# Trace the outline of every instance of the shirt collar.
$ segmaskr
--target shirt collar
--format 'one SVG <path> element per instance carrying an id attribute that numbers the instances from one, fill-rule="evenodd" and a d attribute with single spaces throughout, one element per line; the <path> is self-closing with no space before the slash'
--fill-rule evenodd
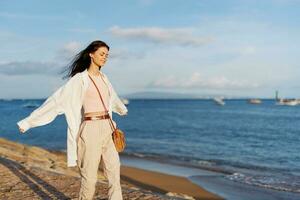
<path id="1" fill-rule="evenodd" d="M 85 86 L 88 87 L 88 85 L 89 81 L 87 80 L 89 80 L 88 73 L 87 69 L 85 69 L 82 73 L 83 77 L 83 81 Z M 103 77 L 106 84 L 108 85 L 108 81 L 106 76 L 103 72 L 99 71 Z"/>
<path id="2" fill-rule="evenodd" d="M 105 74 L 100 70 L 99 69 L 100 74 L 105 78 L 106 78 Z M 86 68 L 83 72 L 85 74 L 86 74 L 87 77 L 88 75 L 88 70 Z"/>

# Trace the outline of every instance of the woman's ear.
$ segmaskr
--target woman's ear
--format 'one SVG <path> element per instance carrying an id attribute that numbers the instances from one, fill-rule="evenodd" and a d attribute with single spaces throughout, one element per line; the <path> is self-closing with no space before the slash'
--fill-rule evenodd
<path id="1" fill-rule="evenodd" d="M 91 53 L 89 53 L 90 58 L 93 58 L 93 54 Z"/>

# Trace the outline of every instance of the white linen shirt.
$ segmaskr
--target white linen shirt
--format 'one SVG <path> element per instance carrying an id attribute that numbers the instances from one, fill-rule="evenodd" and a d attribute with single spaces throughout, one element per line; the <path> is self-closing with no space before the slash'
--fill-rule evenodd
<path id="1" fill-rule="evenodd" d="M 89 85 L 89 81 L 88 73 L 87 69 L 82 72 L 77 73 L 72 77 L 62 86 L 55 91 L 52 95 L 47 98 L 43 104 L 36 109 L 27 117 L 16 123 L 20 128 L 24 129 L 24 132 L 31 128 L 40 126 L 45 125 L 53 121 L 58 115 L 65 114 L 66 119 L 68 127 L 67 132 L 67 166 L 72 167 L 77 165 L 77 144 L 76 140 L 80 125 L 82 121 L 83 111 L 83 101 L 85 93 Z M 107 77 L 104 73 L 100 71 L 101 74 L 104 78 L 104 80 L 107 85 L 110 92 L 109 104 L 108 108 L 109 114 L 112 118 L 112 111 L 120 115 L 125 115 L 128 111 L 126 107 L 120 99 L 116 93 L 110 82 Z"/>

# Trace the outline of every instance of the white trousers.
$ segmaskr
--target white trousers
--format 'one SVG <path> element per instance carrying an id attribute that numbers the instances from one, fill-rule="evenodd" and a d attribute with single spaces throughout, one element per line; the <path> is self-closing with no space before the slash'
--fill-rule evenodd
<path id="1" fill-rule="evenodd" d="M 119 155 L 115 148 L 112 138 L 112 130 L 109 123 L 109 119 L 103 119 L 101 120 L 93 120 L 83 121 L 80 127 L 77 139 L 77 154 L 78 158 L 77 163 L 81 177 L 81 184 L 79 194 L 79 200 L 92 200 L 95 192 L 95 186 L 97 181 L 98 169 L 101 158 L 102 156 L 103 162 L 103 167 L 104 175 L 108 180 L 108 194 L 109 200 L 123 200 L 121 188 L 120 183 L 120 162 Z"/>

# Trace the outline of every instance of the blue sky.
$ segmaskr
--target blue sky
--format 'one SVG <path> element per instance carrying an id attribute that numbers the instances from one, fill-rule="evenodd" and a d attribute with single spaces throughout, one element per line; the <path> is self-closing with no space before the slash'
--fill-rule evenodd
<path id="1" fill-rule="evenodd" d="M 109 77 L 117 92 L 121 95 L 145 91 L 151 91 L 172 92 L 205 95 L 215 94 L 233 96 L 273 97 L 277 89 L 281 97 L 300 97 L 300 85 L 298 80 L 300 73 L 299 55 L 300 37 L 300 0 L 228 0 L 224 1 L 216 0 L 159 0 L 99 1 L 61 1 L 55 0 L 49 1 L 29 0 L 25 1 L 9 0 L 0 0 L 0 98 L 44 98 L 48 96 L 67 80 L 62 80 L 62 75 L 58 74 L 76 53 L 87 46 L 91 41 L 99 39 L 105 41 L 111 47 L 110 57 L 103 70 Z"/>

